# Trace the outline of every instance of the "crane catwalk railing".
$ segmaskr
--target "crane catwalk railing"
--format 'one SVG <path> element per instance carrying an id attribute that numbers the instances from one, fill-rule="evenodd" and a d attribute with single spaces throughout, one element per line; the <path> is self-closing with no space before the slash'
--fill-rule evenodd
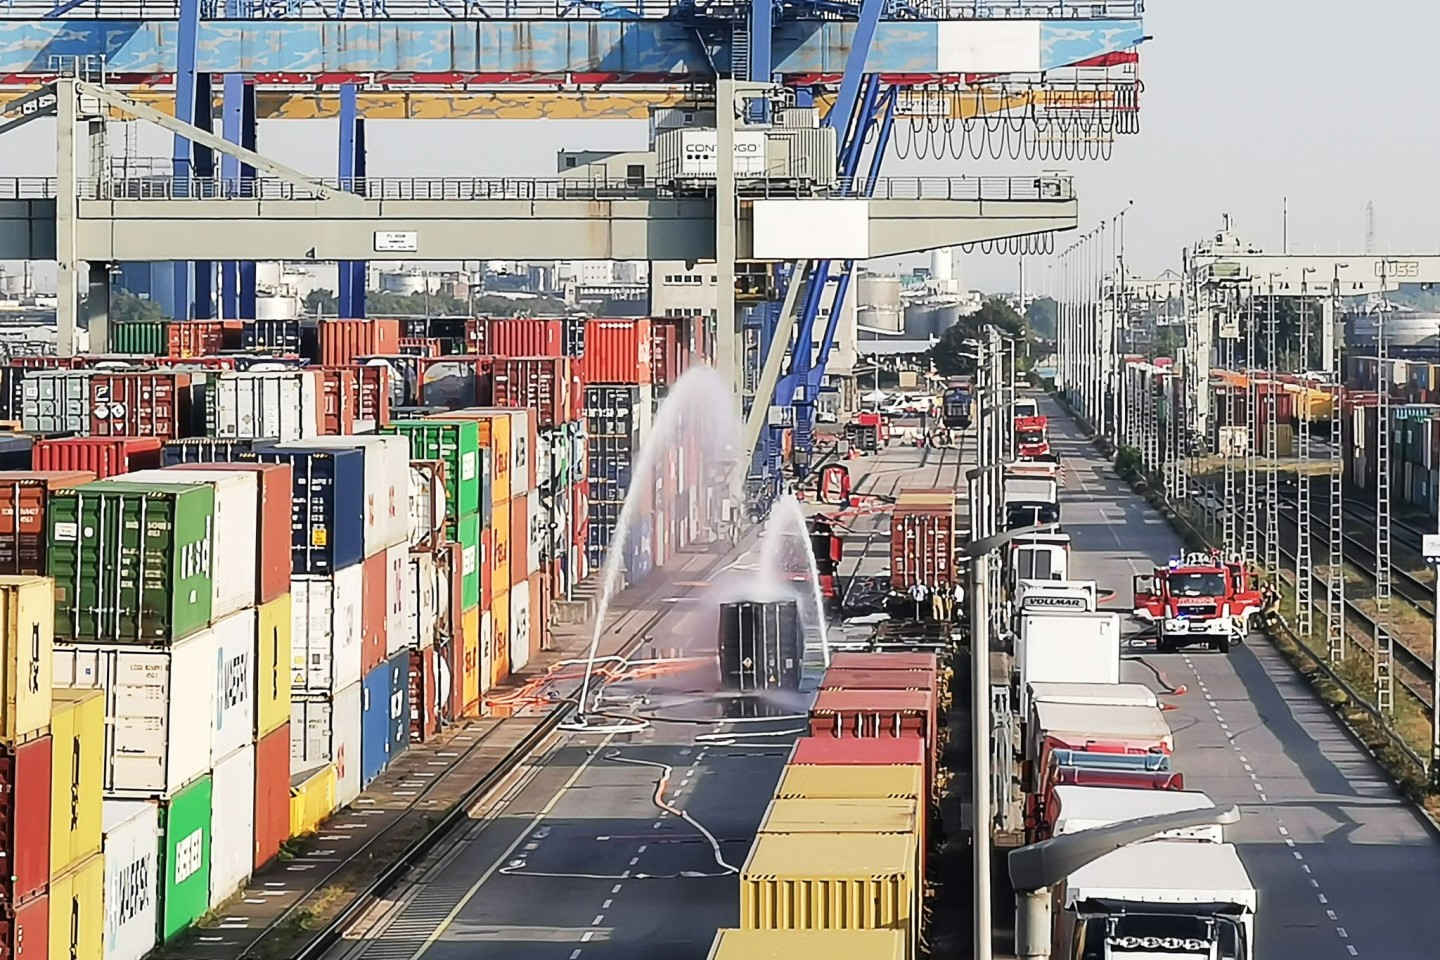
<path id="1" fill-rule="evenodd" d="M 229 14 L 225 0 L 207 0 L 200 6 L 203 19 L 372 20 L 376 19 L 485 20 L 656 20 L 683 16 L 679 4 L 653 0 L 324 0 L 243 0 L 239 15 Z M 898 20 L 1054 20 L 1137 19 L 1143 15 L 1143 0 L 1096 0 L 1084 3 L 1035 0 L 900 0 L 889 16 Z M 179 20 L 178 0 L 0 0 L 0 13 L 14 19 L 123 20 Z M 811 3 L 798 14 L 805 19 L 849 19 L 858 14 L 859 2 L 850 13 L 846 2 Z M 698 20 L 739 19 L 749 11 L 747 4 L 725 3 L 688 15 Z"/>
<path id="2" fill-rule="evenodd" d="M 614 200 L 674 199 L 677 184 L 683 186 L 685 196 L 709 194 L 703 180 L 590 180 L 555 178 L 404 178 L 316 179 L 314 189 L 275 178 L 133 178 L 77 180 L 80 200 L 315 200 L 324 190 L 358 194 L 372 200 L 462 201 L 467 200 Z M 740 193 L 748 199 L 772 198 L 842 199 L 862 196 L 884 200 L 1027 201 L 1066 201 L 1075 199 L 1070 178 L 997 177 L 919 178 L 842 178 L 831 186 L 810 188 L 800 193 L 776 181 L 754 181 L 743 184 Z M 59 197 L 56 178 L 0 178 L 0 199 L 39 199 Z"/>

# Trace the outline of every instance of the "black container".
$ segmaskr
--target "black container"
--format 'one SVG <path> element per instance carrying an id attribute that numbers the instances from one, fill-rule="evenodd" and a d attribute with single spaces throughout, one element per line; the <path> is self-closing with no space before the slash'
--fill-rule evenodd
<path id="1" fill-rule="evenodd" d="M 241 349 L 247 352 L 260 352 L 283 355 L 300 355 L 302 346 L 301 325 L 299 319 L 267 319 L 261 320 L 245 321 L 241 334 Z"/>
<path id="2" fill-rule="evenodd" d="M 22 384 L 28 372 L 26 368 L 5 365 L 0 367 L 0 421 L 19 421 L 22 416 Z"/>
<path id="3" fill-rule="evenodd" d="M 566 317 L 562 325 L 562 348 L 565 355 L 572 357 L 583 357 L 585 353 L 587 321 L 582 317 Z"/>
<path id="4" fill-rule="evenodd" d="M 162 466 L 168 467 L 186 463 L 215 463 L 238 462 L 243 455 L 279 442 L 278 439 L 239 439 L 185 438 L 166 442 L 162 449 Z"/>
<path id="5" fill-rule="evenodd" d="M 727 689 L 748 692 L 779 689 L 799 690 L 802 671 L 803 637 L 797 603 L 793 601 L 757 602 L 745 601 L 722 604 L 719 610 L 718 643 L 722 685 Z"/>

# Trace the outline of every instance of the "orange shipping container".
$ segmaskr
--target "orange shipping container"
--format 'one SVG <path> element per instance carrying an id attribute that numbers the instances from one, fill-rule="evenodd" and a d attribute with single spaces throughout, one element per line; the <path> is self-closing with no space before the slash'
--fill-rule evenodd
<path id="1" fill-rule="evenodd" d="M 386 551 L 382 551 L 363 561 L 362 578 L 361 626 L 362 643 L 361 652 L 362 672 L 366 674 L 386 660 L 387 634 L 387 587 L 389 570 Z"/>
<path id="2" fill-rule="evenodd" d="M 510 568 L 509 585 L 513 587 L 525 583 L 532 571 L 528 568 L 530 555 L 529 539 L 531 534 L 530 527 L 529 500 L 528 496 L 521 496 L 510 501 L 510 531 L 511 541 L 509 550 Z"/>
<path id="3" fill-rule="evenodd" d="M 218 321 L 179 321 L 168 324 L 168 354 L 169 358 L 184 359 L 209 356 L 221 353 L 225 347 L 225 324 Z"/>
<path id="4" fill-rule="evenodd" d="M 392 319 L 321 319 L 318 329 L 321 363 L 327 366 L 344 366 L 352 364 L 356 357 L 371 355 L 392 355 L 398 353 L 401 330 L 400 321 Z"/>
<path id="5" fill-rule="evenodd" d="M 501 590 L 493 599 L 490 620 L 491 631 L 487 639 L 489 645 L 491 669 L 490 684 L 492 688 L 503 682 L 509 677 L 511 672 L 508 641 L 509 637 L 510 622 L 509 593 Z"/>
<path id="6" fill-rule="evenodd" d="M 483 679 L 482 636 L 480 622 L 480 612 L 478 608 L 471 608 L 463 613 L 461 619 L 461 628 L 464 653 L 463 662 L 463 675 L 461 679 L 462 695 L 462 708 L 464 716 L 478 716 L 480 712 L 480 701 Z"/>
<path id="7" fill-rule="evenodd" d="M 42 576 L 47 574 L 46 559 L 48 537 L 47 514 L 48 501 L 51 491 L 78 486 L 95 480 L 94 474 L 81 471 L 0 471 L 0 574 Z"/>
<path id="8" fill-rule="evenodd" d="M 355 433 L 355 409 L 357 404 L 356 381 L 345 368 L 323 366 L 320 370 L 321 382 L 321 432 L 326 435 L 349 435 Z"/>
<path id="9" fill-rule="evenodd" d="M 650 321 L 646 318 L 629 318 L 615 319 L 593 318 L 587 321 L 585 335 L 585 352 L 580 364 L 584 384 L 629 384 L 644 385 L 652 383 L 651 332 Z"/>
<path id="10" fill-rule="evenodd" d="M 174 439 L 187 435 L 191 413 L 191 378 L 189 373 L 153 371 L 138 373 L 114 373 L 96 372 L 90 379 L 90 436 L 95 437 L 151 437 Z"/>
<path id="11" fill-rule="evenodd" d="M 510 502 L 496 502 L 493 507 L 491 533 L 492 556 L 491 575 L 491 594 L 493 607 L 493 599 L 507 593 L 510 586 L 515 582 L 511 577 L 512 555 L 515 546 L 512 527 L 512 508 Z M 520 530 L 522 535 L 526 527 L 522 526 Z"/>

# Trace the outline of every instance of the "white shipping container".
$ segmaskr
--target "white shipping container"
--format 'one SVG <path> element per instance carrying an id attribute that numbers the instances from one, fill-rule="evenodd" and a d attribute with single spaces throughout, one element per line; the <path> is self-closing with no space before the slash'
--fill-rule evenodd
<path id="1" fill-rule="evenodd" d="M 360 792 L 362 685 L 357 681 L 334 695 L 292 700 L 291 739 L 291 770 L 311 769 L 326 763 L 334 763 L 337 775 L 336 800 L 338 808 L 353 802 Z"/>
<path id="2" fill-rule="evenodd" d="M 158 807 L 151 802 L 105 800 L 102 809 L 105 921 L 102 940 L 105 960 L 141 960 L 156 944 L 160 876 L 158 868 L 160 832 Z"/>
<path id="3" fill-rule="evenodd" d="M 412 646 L 412 635 L 407 632 L 408 621 L 407 612 L 409 597 L 408 589 L 409 557 L 408 545 L 403 542 L 386 549 L 386 619 L 387 657 Z"/>
<path id="4" fill-rule="evenodd" d="M 210 630 L 215 635 L 216 655 L 216 675 L 212 709 L 211 761 L 215 763 L 242 747 L 253 742 L 256 677 L 256 611 L 252 608 L 231 615 L 213 624 Z"/>
<path id="5" fill-rule="evenodd" d="M 55 644 L 54 683 L 56 687 L 105 690 L 107 728 L 103 785 L 106 795 L 118 798 L 167 797 L 211 769 L 211 723 L 199 719 L 212 716 L 216 669 L 216 638 L 212 630 L 203 630 L 165 648 L 149 648 L 124 645 Z"/>
<path id="6" fill-rule="evenodd" d="M 528 581 L 510 589 L 509 632 L 508 642 L 511 672 L 518 672 L 528 665 L 530 650 L 530 593 Z"/>
<path id="7" fill-rule="evenodd" d="M 254 832 L 255 758 L 254 747 L 251 743 L 218 762 L 213 770 L 211 841 L 210 907 L 218 906 L 240 890 L 251 875 L 254 853 Z"/>
<path id="8" fill-rule="evenodd" d="M 494 623 L 492 612 L 488 607 L 480 614 L 480 651 L 481 667 L 479 681 L 480 691 L 482 695 L 488 692 L 491 686 L 490 679 L 493 675 Z"/>
<path id="9" fill-rule="evenodd" d="M 548 514 L 542 503 L 538 491 L 532 490 L 527 494 L 528 512 L 527 546 L 525 557 L 527 566 L 525 572 L 527 577 L 539 571 L 543 555 L 549 554 L 550 522 Z"/>
<path id="10" fill-rule="evenodd" d="M 223 560 L 212 565 L 213 592 L 212 617 L 217 619 L 254 605 L 258 562 L 257 542 L 258 518 L 258 475 L 252 472 L 231 471 L 160 470 L 156 469 L 127 473 L 115 478 L 122 481 L 194 485 L 207 484 L 213 488 L 215 499 L 213 529 L 214 556 Z"/>
<path id="11" fill-rule="evenodd" d="M 298 692 L 330 693 L 359 682 L 362 674 L 362 627 L 361 612 L 363 581 L 362 565 L 353 565 L 337 572 L 331 577 L 292 577 L 292 689 Z"/>
<path id="12" fill-rule="evenodd" d="M 532 488 L 531 477 L 533 469 L 530 435 L 532 419 L 530 410 L 510 410 L 511 452 L 511 499 Z"/>
<path id="13" fill-rule="evenodd" d="M 316 375 L 312 372 L 289 369 L 223 373 L 213 378 L 208 389 L 206 410 L 208 430 L 211 436 L 223 439 L 273 439 L 283 441 L 299 440 L 319 436 L 321 428 L 320 401 Z"/>
<path id="14" fill-rule="evenodd" d="M 365 530 L 364 545 L 366 559 L 394 545 L 407 543 L 409 538 L 410 464 L 409 438 L 398 436 L 324 436 L 305 440 L 304 447 L 332 450 L 360 449 L 364 459 Z"/>
<path id="15" fill-rule="evenodd" d="M 444 587 L 435 562 L 434 554 L 428 553 L 408 554 L 404 579 L 405 599 L 402 608 L 402 627 L 398 633 L 405 644 L 419 650 L 433 646 L 439 616 L 441 591 Z M 397 633 L 392 631 L 390 638 L 396 637 Z"/>

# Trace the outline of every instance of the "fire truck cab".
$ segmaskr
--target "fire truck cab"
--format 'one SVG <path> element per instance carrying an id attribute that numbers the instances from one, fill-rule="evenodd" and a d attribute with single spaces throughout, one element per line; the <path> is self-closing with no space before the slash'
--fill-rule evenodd
<path id="1" fill-rule="evenodd" d="M 1224 560 L 1217 551 L 1192 553 L 1171 558 L 1166 566 L 1134 578 L 1134 618 L 1155 625 L 1157 633 L 1157 652 L 1169 652 L 1186 646 L 1203 645 L 1227 654 L 1233 644 L 1243 643 L 1249 632 L 1251 618 L 1261 610 L 1262 598 L 1252 575 L 1241 562 Z"/>

